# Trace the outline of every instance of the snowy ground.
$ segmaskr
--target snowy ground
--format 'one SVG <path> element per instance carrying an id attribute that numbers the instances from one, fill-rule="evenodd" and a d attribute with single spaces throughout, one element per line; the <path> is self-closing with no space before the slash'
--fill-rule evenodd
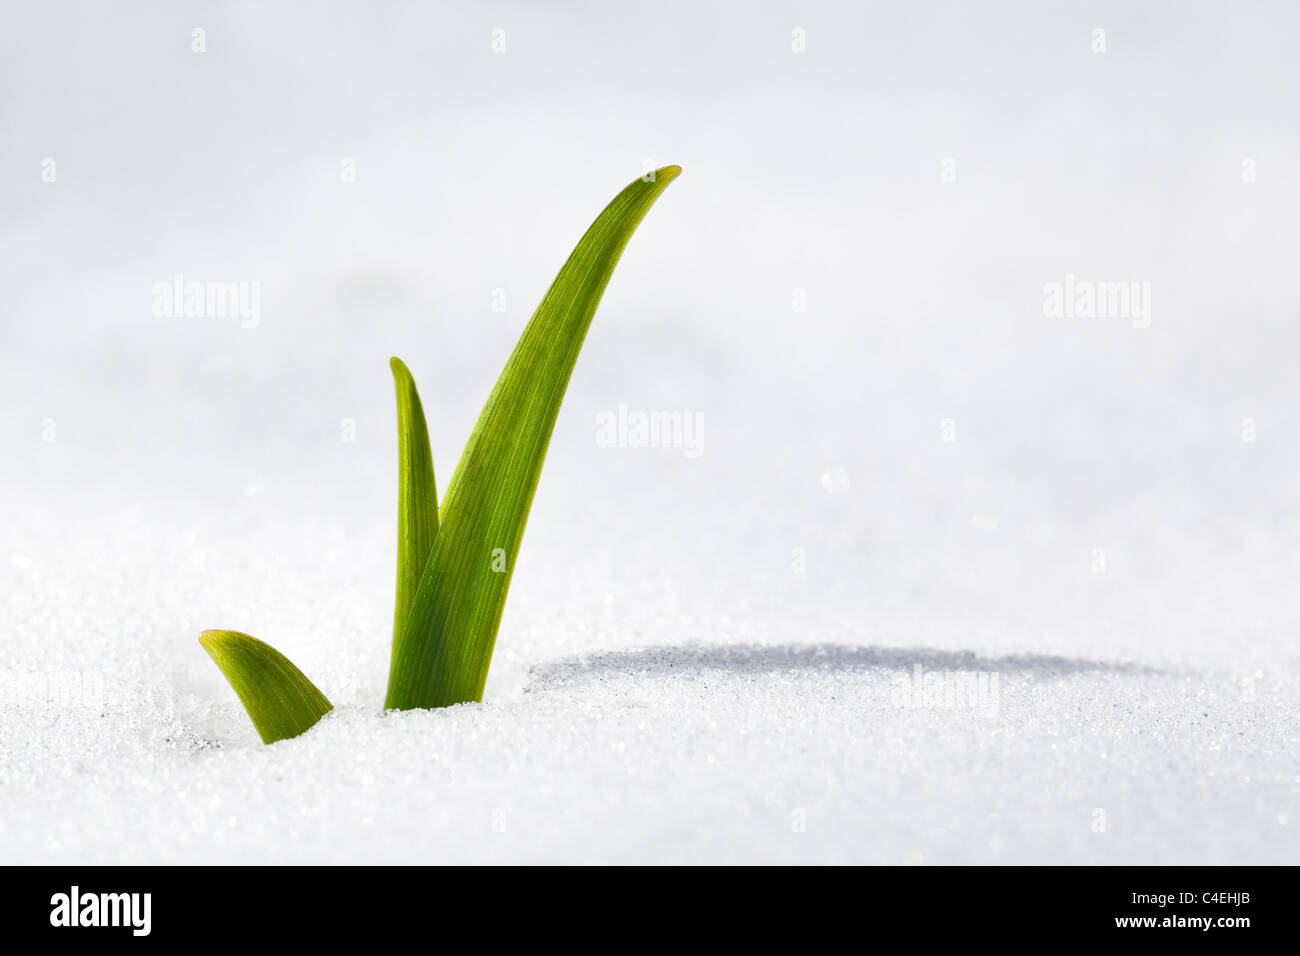
<path id="1" fill-rule="evenodd" d="M 474 861 L 1285 862 L 1295 860 L 1297 791 L 1295 651 L 1272 636 L 1295 627 L 1283 599 L 1242 615 L 1209 580 L 1183 611 L 1157 605 L 1161 587 L 1080 581 L 1080 608 L 1052 613 L 1045 599 L 1002 603 L 984 612 L 935 599 L 909 609 L 870 593 L 909 587 L 902 575 L 837 603 L 813 584 L 719 566 L 709 548 L 693 555 L 693 528 L 650 513 L 621 513 L 567 532 L 558 493 L 542 497 L 507 615 L 485 704 L 381 717 L 386 641 L 387 528 L 322 528 L 277 517 L 272 490 L 228 504 L 235 527 L 166 528 L 131 517 L 88 527 L 65 565 L 53 557 L 58 542 L 38 542 L 8 568 L 6 672 L 25 692 L 5 701 L 0 776 L 6 862 Z M 243 626 L 277 643 L 334 697 L 339 710 L 303 737 L 264 748 L 193 636 L 206 625 Z M 905 692 L 918 664 L 927 672 L 986 673 L 982 694 L 948 709 Z M 938 573 L 936 588 L 962 588 L 953 570 Z M 1170 592 L 1195 583 L 1176 574 L 1160 579 Z M 1112 616 L 1088 615 L 1082 604 L 1108 607 Z"/>
<path id="2" fill-rule="evenodd" d="M 1294 863 L 1300 856 L 1300 601 L 1300 387 L 1295 380 L 1300 164 L 1291 8 L 1249 4 L 1227 21 L 1211 5 L 1157 4 L 1122 13 L 1009 4 L 996 22 L 962 4 L 907 7 L 884 21 L 853 6 L 694 8 L 636 20 L 598 11 L 316 5 L 313 19 L 280 5 L 167 5 L 125 16 L 86 4 L 70 24 L 47 11 L 4 12 L 0 349 L 0 863 L 469 862 Z M 421 384 L 442 483 L 529 312 L 584 226 L 647 158 L 686 167 L 632 241 L 580 358 L 533 508 L 483 705 L 383 716 L 394 567 L 395 429 L 387 356 L 402 355 Z M 264 748 L 196 636 L 213 626 L 249 631 L 286 652 L 338 707 L 304 737 Z M 261 283 L 260 321 L 153 316 L 150 290 L 175 275 Z M 600 447 L 594 422 L 619 406 L 703 415 L 703 450 Z M 1150 324 L 1138 316 L 1049 318 L 1043 285 L 1066 278 L 1149 282 Z M 912 692 L 918 668 L 979 692 L 952 700 Z M 208 53 L 189 52 L 193 26 L 207 27 Z M 807 29 L 807 53 L 790 52 L 792 29 Z M 1106 53 L 1088 50 L 1096 26 L 1107 28 Z"/>

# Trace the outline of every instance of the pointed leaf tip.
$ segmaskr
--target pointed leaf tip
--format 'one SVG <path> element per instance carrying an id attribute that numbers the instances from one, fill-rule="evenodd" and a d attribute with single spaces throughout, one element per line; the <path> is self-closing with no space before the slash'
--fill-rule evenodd
<path id="1" fill-rule="evenodd" d="M 205 630 L 198 640 L 221 670 L 240 699 L 264 744 L 301 735 L 334 707 L 306 676 L 282 654 L 264 642 L 241 632 L 222 630 Z"/>

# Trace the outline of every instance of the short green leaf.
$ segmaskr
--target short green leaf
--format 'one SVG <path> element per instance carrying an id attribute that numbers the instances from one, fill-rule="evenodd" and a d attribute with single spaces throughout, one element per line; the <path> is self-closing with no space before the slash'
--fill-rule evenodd
<path id="1" fill-rule="evenodd" d="M 628 240 L 657 197 L 682 170 L 670 165 L 629 184 L 601 213 L 574 249 L 525 329 L 484 408 L 449 485 L 441 508 L 440 525 L 410 610 L 394 651 L 385 706 L 400 709 L 434 707 L 481 699 L 514 564 L 559 407 L 596 307 Z"/>
<path id="2" fill-rule="evenodd" d="M 241 701 L 264 743 L 268 744 L 302 734 L 333 708 L 332 704 L 301 671 L 283 655 L 267 644 L 246 634 L 224 630 L 206 630 L 198 639 L 225 675 Z"/>
<path id="3" fill-rule="evenodd" d="M 433 462 L 425 417 L 413 377 L 402 361 L 394 356 L 390 362 L 395 381 L 398 419 L 399 454 L 398 543 L 397 577 L 393 641 L 394 653 L 438 529 L 438 504 Z"/>

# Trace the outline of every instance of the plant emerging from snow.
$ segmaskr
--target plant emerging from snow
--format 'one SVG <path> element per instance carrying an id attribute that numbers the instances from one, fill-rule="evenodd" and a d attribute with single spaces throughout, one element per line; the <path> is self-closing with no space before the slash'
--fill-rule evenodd
<path id="1" fill-rule="evenodd" d="M 481 700 L 516 556 L 560 404 L 587 331 L 602 294 L 628 240 L 657 197 L 682 170 L 670 165 L 629 184 L 601 213 L 576 246 L 530 320 L 485 405 L 439 506 L 426 422 L 413 377 L 399 358 L 391 359 L 397 394 L 399 445 L 398 560 L 392 653 L 385 708 L 392 709 L 428 708 Z M 300 735 L 333 708 L 330 702 L 292 662 L 260 640 L 236 631 L 208 630 L 199 639 L 233 686 L 265 744 Z"/>

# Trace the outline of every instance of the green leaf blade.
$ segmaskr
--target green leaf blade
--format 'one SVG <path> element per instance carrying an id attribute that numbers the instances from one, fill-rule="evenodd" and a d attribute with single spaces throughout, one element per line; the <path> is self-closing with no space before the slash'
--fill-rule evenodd
<path id="1" fill-rule="evenodd" d="M 267 744 L 301 735 L 334 707 L 306 676 L 282 654 L 264 642 L 240 632 L 221 630 L 206 630 L 198 639 L 224 674 L 244 706 L 263 742 Z"/>
<path id="2" fill-rule="evenodd" d="M 573 251 L 530 320 L 486 404 L 447 489 L 440 515 L 441 523 L 393 657 L 386 707 L 396 709 L 434 707 L 481 699 L 514 564 L 559 407 L 597 305 L 628 240 L 655 200 L 682 170 L 670 165 L 629 184 L 600 214 Z"/>
<path id="3" fill-rule="evenodd" d="M 393 639 L 394 654 L 437 532 L 439 519 L 435 475 L 426 421 L 417 389 L 411 372 L 400 359 L 393 357 L 390 362 L 395 382 L 399 438 L 398 499 L 398 554 Z"/>

